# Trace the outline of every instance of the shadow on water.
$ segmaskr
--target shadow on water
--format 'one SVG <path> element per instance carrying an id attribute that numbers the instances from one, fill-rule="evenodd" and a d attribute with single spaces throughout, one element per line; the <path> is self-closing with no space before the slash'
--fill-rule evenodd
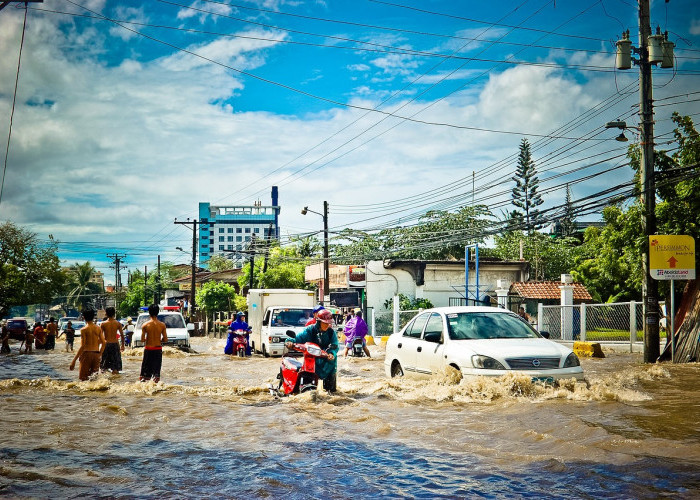
<path id="1" fill-rule="evenodd" d="M 32 450 L 0 449 L 3 462 L 0 468 L 0 492 L 6 495 L 68 497 L 80 496 L 101 497 L 129 496 L 144 497 L 162 496 L 195 497 L 214 496 L 247 498 L 253 497 L 326 498 L 431 498 L 464 497 L 504 498 L 521 497 L 576 498 L 623 497 L 630 498 L 655 498 L 673 493 L 676 498 L 691 497 L 700 492 L 700 475 L 696 464 L 665 459 L 662 463 L 649 457 L 624 466 L 583 462 L 546 461 L 511 470 L 487 465 L 476 456 L 451 454 L 379 440 L 367 442 L 328 440 L 289 444 L 274 451 L 241 451 L 232 446 L 224 448 L 204 448 L 192 442 L 174 442 L 156 439 L 144 443 L 140 446 L 115 443 L 98 455 L 76 451 L 41 448 Z"/>

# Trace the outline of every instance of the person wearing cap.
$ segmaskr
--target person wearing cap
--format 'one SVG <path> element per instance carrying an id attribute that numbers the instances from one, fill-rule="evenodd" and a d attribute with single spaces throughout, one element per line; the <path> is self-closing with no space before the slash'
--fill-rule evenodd
<path id="1" fill-rule="evenodd" d="M 346 337 L 344 357 L 347 357 L 348 353 L 352 346 L 353 341 L 358 338 L 362 339 L 363 349 L 367 357 L 371 357 L 369 350 L 366 345 L 365 337 L 368 331 L 368 327 L 362 316 L 362 310 L 358 308 L 354 311 L 355 315 L 346 323 L 344 332 Z"/>
<path id="2" fill-rule="evenodd" d="M 328 393 L 336 392 L 337 353 L 339 348 L 336 332 L 332 327 L 333 320 L 331 312 L 325 309 L 321 309 L 316 315 L 316 322 L 308 326 L 294 338 L 288 338 L 285 343 L 288 348 L 293 343 L 302 343 L 311 342 L 317 344 L 322 349 L 326 351 L 329 355 L 329 359 L 319 358 L 315 358 L 315 369 L 316 373 L 323 382 L 323 387 Z"/>
<path id="3" fill-rule="evenodd" d="M 307 327 L 316 323 L 317 316 L 320 311 L 325 310 L 324 306 L 320 304 L 313 308 L 313 317 L 309 320 L 306 322 L 305 326 L 308 326 Z"/>

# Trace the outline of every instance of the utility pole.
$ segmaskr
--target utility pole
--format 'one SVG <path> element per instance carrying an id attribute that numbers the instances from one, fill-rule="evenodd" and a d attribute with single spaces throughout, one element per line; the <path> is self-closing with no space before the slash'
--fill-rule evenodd
<path id="1" fill-rule="evenodd" d="M 160 265 L 161 263 L 160 259 L 160 255 L 158 255 L 157 260 L 157 271 L 156 288 L 154 296 L 154 304 L 159 304 L 160 300 L 161 292 L 161 282 Z"/>
<path id="2" fill-rule="evenodd" d="M 107 254 L 107 257 L 113 261 L 112 266 L 115 270 L 115 306 L 118 306 L 119 292 L 121 287 L 121 283 L 120 264 L 122 263 L 122 259 L 126 258 L 125 254 L 116 254 Z"/>
<path id="3" fill-rule="evenodd" d="M 324 225 L 324 280 L 323 295 L 322 302 L 325 303 L 326 297 L 330 296 L 329 295 L 329 254 L 328 211 L 328 202 L 324 201 L 323 221 Z"/>
<path id="4" fill-rule="evenodd" d="M 658 300 L 658 283 L 650 276 L 649 261 L 649 236 L 656 234 L 655 195 L 653 108 L 652 83 L 652 64 L 649 60 L 649 52 L 648 41 L 651 34 L 650 15 L 650 0 L 639 0 L 639 55 L 640 77 L 640 174 L 643 184 L 641 200 L 644 207 L 642 221 L 645 238 L 642 254 L 644 278 L 643 290 L 644 314 L 644 363 L 655 363 L 660 354 L 659 315 Z"/>
<path id="5" fill-rule="evenodd" d="M 148 275 L 147 270 L 147 266 L 144 266 L 144 287 L 143 294 L 144 302 L 144 306 L 148 306 L 147 299 L 147 281 Z"/>
<path id="6" fill-rule="evenodd" d="M 189 218 L 185 221 L 179 221 L 175 220 L 175 224 L 187 225 L 192 224 L 192 248 L 191 271 L 191 280 L 190 303 L 190 319 L 194 318 L 196 302 L 195 300 L 196 282 L 196 272 L 197 238 L 196 233 L 198 225 L 212 225 L 216 224 L 207 220 L 190 220 Z"/>
<path id="7" fill-rule="evenodd" d="M 249 290 L 254 288 L 254 267 L 255 247 L 254 249 L 255 241 L 255 234 L 251 238 L 251 242 L 250 246 L 251 250 L 250 257 L 250 264 L 249 285 Z"/>

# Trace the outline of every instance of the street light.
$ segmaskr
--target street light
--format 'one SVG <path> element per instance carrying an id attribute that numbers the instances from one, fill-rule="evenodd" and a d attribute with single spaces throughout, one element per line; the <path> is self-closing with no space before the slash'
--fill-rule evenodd
<path id="1" fill-rule="evenodd" d="M 606 123 L 605 126 L 606 129 L 613 128 L 617 128 L 621 130 L 620 135 L 616 137 L 615 141 L 622 142 L 628 142 L 627 138 L 624 134 L 624 130 L 629 129 L 633 129 L 637 130 L 637 132 L 641 133 L 641 129 L 639 127 L 627 125 L 625 121 L 612 121 Z"/>
<path id="2" fill-rule="evenodd" d="M 328 201 L 323 202 L 324 209 L 323 214 L 315 211 L 311 210 L 306 206 L 301 210 L 301 214 L 305 215 L 309 212 L 319 215 L 323 218 L 324 228 L 324 275 L 323 296 L 321 299 L 321 303 L 325 303 L 325 297 L 329 295 L 329 257 L 328 234 Z"/>

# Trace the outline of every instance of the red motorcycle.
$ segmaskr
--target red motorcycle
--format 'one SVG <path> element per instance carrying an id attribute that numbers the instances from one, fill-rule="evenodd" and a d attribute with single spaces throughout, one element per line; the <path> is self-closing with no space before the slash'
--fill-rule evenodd
<path id="1" fill-rule="evenodd" d="M 279 386 L 275 389 L 271 384 L 269 388 L 272 395 L 278 396 L 302 393 L 311 390 L 316 390 L 318 383 L 318 377 L 315 371 L 315 362 L 316 358 L 321 357 L 328 358 L 328 353 L 320 348 L 317 344 L 309 342 L 303 344 L 294 343 L 291 348 L 304 354 L 302 360 L 289 357 L 282 357 L 280 372 L 276 377 L 280 380 Z"/>
<path id="2" fill-rule="evenodd" d="M 245 357 L 248 344 L 248 341 L 246 335 L 247 332 L 243 330 L 234 330 L 233 343 L 233 353 L 237 354 L 240 357 Z"/>

